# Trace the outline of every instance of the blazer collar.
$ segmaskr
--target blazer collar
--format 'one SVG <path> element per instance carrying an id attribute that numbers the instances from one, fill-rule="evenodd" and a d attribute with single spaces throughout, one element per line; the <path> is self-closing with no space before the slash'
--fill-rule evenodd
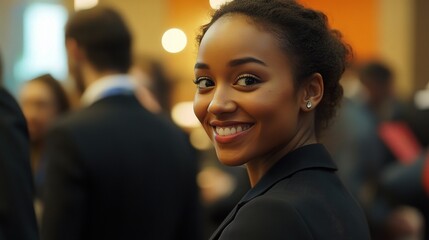
<path id="1" fill-rule="evenodd" d="M 250 189 L 240 201 L 239 205 L 249 201 L 254 198 L 265 193 L 267 191 L 275 184 L 301 170 L 312 168 L 323 168 L 330 169 L 333 171 L 337 170 L 336 165 L 332 161 L 328 152 L 322 144 L 311 144 L 299 148 L 287 154 L 274 165 L 271 168 L 252 189 Z"/>

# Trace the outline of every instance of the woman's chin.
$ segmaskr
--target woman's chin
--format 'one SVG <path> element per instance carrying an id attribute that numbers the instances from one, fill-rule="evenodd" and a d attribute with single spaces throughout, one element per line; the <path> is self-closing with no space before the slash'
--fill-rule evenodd
<path id="1" fill-rule="evenodd" d="M 220 162 L 224 165 L 229 166 L 240 166 L 246 164 L 247 162 L 245 159 L 241 158 L 234 154 L 219 154 L 218 152 L 218 158 Z"/>

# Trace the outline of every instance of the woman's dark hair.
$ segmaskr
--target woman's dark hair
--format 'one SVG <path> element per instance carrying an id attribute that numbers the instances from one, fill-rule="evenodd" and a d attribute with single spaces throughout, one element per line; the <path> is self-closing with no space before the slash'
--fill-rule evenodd
<path id="1" fill-rule="evenodd" d="M 59 81 L 54 78 L 49 74 L 45 74 L 32 79 L 28 81 L 28 83 L 35 82 L 40 82 L 44 84 L 50 89 L 54 96 L 54 100 L 57 105 L 57 109 L 59 114 L 62 114 L 66 112 L 70 109 L 70 105 L 69 100 L 65 91 Z"/>
<path id="2" fill-rule="evenodd" d="M 337 106 L 342 97 L 343 90 L 339 82 L 341 76 L 345 69 L 351 53 L 351 48 L 341 40 L 341 34 L 337 31 L 330 28 L 328 22 L 326 15 L 319 11 L 306 8 L 292 0 L 235 0 L 224 5 L 213 14 L 210 22 L 202 27 L 202 33 L 196 38 L 199 45 L 204 35 L 213 23 L 223 16 L 231 14 L 242 14 L 248 17 L 256 24 L 273 33 L 277 38 L 281 47 L 290 58 L 294 76 L 295 86 L 300 87 L 309 77 L 315 73 L 319 73 L 323 77 L 324 87 L 324 97 L 316 109 L 316 134 L 318 135 L 322 129 L 328 126 L 329 121 L 335 114 Z"/>

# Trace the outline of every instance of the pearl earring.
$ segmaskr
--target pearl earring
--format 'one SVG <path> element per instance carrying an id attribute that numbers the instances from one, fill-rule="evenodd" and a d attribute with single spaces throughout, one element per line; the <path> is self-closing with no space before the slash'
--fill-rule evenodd
<path id="1" fill-rule="evenodd" d="M 311 109 L 312 105 L 311 101 L 309 99 L 306 104 L 307 109 Z"/>

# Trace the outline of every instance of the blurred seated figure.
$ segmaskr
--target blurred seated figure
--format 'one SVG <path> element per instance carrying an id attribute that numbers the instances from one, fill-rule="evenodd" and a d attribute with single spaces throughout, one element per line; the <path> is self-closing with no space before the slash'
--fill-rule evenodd
<path id="1" fill-rule="evenodd" d="M 19 100 L 28 125 L 31 147 L 31 163 L 33 174 L 38 185 L 40 178 L 42 162 L 42 158 L 41 154 L 44 143 L 45 136 L 49 128 L 56 119 L 61 115 L 65 113 L 69 110 L 69 102 L 66 94 L 61 84 L 49 74 L 45 74 L 30 80 L 23 85 L 19 96 Z"/>

